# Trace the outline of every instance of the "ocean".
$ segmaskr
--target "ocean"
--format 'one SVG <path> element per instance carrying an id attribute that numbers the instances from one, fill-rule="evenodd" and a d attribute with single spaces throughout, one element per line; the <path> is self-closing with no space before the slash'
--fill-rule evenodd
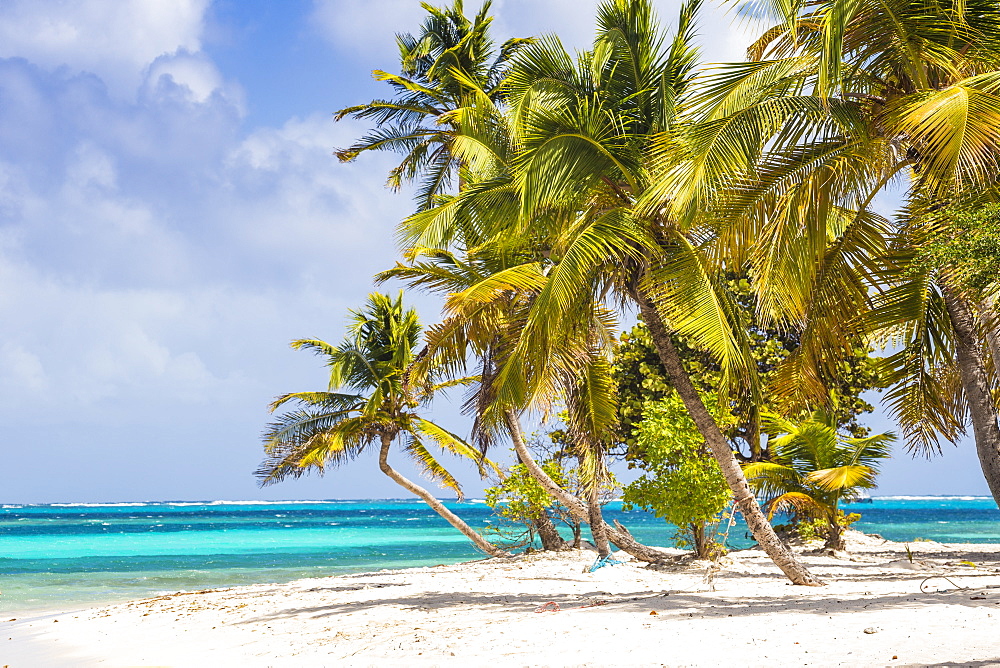
<path id="1" fill-rule="evenodd" d="M 3 505 L 0 509 L 0 615 L 15 615 L 33 611 L 72 609 L 172 592 L 256 583 L 285 582 L 300 578 L 458 562 L 482 557 L 469 542 L 426 506 L 415 500 L 341 500 L 333 501 L 237 501 L 92 504 Z M 896 541 L 933 540 L 943 542 L 1000 542 L 1000 512 L 990 497 L 875 497 L 868 503 L 845 506 L 845 510 L 863 514 L 855 528 Z M 618 519 L 642 542 L 655 545 L 673 545 L 674 528 L 642 511 L 622 511 L 620 502 L 612 502 L 605 510 L 608 521 Z M 480 501 L 446 504 L 476 528 L 495 522 L 488 507 Z M 729 530 L 728 546 L 738 548 L 752 545 L 741 522 Z"/>

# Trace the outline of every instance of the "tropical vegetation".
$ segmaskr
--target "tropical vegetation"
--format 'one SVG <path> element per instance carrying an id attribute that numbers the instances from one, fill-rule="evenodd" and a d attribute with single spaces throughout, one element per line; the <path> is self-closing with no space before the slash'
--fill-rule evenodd
<path id="1" fill-rule="evenodd" d="M 647 403 L 634 432 L 634 444 L 629 449 L 629 464 L 645 472 L 640 477 L 623 488 L 623 498 L 626 507 L 639 507 L 650 511 L 656 516 L 677 527 L 676 543 L 680 546 L 691 547 L 698 558 L 711 559 L 724 552 L 724 547 L 709 528 L 713 523 L 717 526 L 733 497 L 716 461 L 708 454 L 704 441 L 675 392 L 660 400 Z M 726 427 L 737 421 L 713 398 L 704 402 L 720 426 Z"/>
<path id="2" fill-rule="evenodd" d="M 439 8 L 424 4 L 428 16 L 416 35 L 407 33 L 396 35 L 402 72 L 397 75 L 379 69 L 372 72 L 374 79 L 388 83 L 395 93 L 393 99 L 372 101 L 339 110 L 334 118 L 372 119 L 377 127 L 350 146 L 335 151 L 340 161 L 349 162 L 365 151 L 389 151 L 403 154 L 404 158 L 389 174 L 387 185 L 398 190 L 405 182 L 419 181 L 416 198 L 419 208 L 427 208 L 452 185 L 461 166 L 452 147 L 459 130 L 456 111 L 466 106 L 471 96 L 480 91 L 495 101 L 501 99 L 506 68 L 514 54 L 533 40 L 520 38 L 507 39 L 496 51 L 490 35 L 492 18 L 489 14 L 491 2 L 487 0 L 472 20 L 465 16 L 462 1 L 456 0 L 451 7 Z"/>
<path id="3" fill-rule="evenodd" d="M 433 456 L 429 444 L 476 462 L 481 470 L 490 463 L 456 435 L 418 414 L 417 410 L 438 388 L 432 385 L 415 386 L 407 382 L 407 372 L 414 358 L 421 330 L 415 310 L 403 307 L 401 294 L 395 298 L 374 292 L 364 307 L 353 312 L 346 338 L 338 347 L 317 339 L 300 339 L 291 344 L 293 348 L 309 350 L 322 357 L 330 371 L 327 390 L 295 392 L 282 395 L 271 404 L 271 411 L 290 405 L 295 407 L 281 414 L 267 429 L 263 436 L 267 458 L 257 472 L 263 484 L 272 484 L 290 476 L 297 477 L 312 471 L 323 473 L 327 467 L 343 465 L 371 448 L 377 448 L 379 468 L 389 478 L 425 502 L 488 555 L 499 556 L 505 552 L 484 539 L 428 491 L 403 476 L 389 464 L 389 455 L 395 443 L 432 479 L 462 497 L 461 484 Z"/>
<path id="4" fill-rule="evenodd" d="M 870 409 L 861 392 L 880 388 L 910 450 L 930 455 L 960 438 L 970 423 L 989 486 L 1000 503 L 1000 327 L 995 299 L 1000 165 L 1000 11 L 994 2 L 883 0 L 767 0 L 755 4 L 756 17 L 773 23 L 750 47 L 745 62 L 704 65 L 695 42 L 701 0 L 683 3 L 672 35 L 661 30 L 650 0 L 605 0 L 598 6 L 593 47 L 572 54 L 555 35 L 509 40 L 494 49 L 488 1 L 471 20 L 457 0 L 447 8 L 431 7 L 418 34 L 400 36 L 400 75 L 376 71 L 395 97 L 346 108 L 336 116 L 371 120 L 375 128 L 337 155 L 348 161 L 371 149 L 397 152 L 403 160 L 389 175 L 390 187 L 418 181 L 416 211 L 398 225 L 401 261 L 376 277 L 440 295 L 444 313 L 421 340 L 397 301 L 375 296 L 343 346 L 297 342 L 326 356 L 332 371 L 330 392 L 280 396 L 274 408 L 293 401 L 305 407 L 282 417 L 266 434 L 265 482 L 344 461 L 375 441 L 384 455 L 397 440 L 433 476 L 457 490 L 457 481 L 432 460 L 423 442 L 428 438 L 487 467 L 486 453 L 509 439 L 518 461 L 502 485 L 521 501 L 516 511 L 549 550 L 564 546 L 549 511 L 557 503 L 572 521 L 588 523 L 602 558 L 613 544 L 648 562 L 666 556 L 603 520 L 600 500 L 612 457 L 622 457 L 644 470 L 628 498 L 684 529 L 702 554 L 713 552 L 704 529 L 729 499 L 772 560 L 795 584 L 819 584 L 775 533 L 770 520 L 779 509 L 825 522 L 830 546 L 843 547 L 839 503 L 873 483 L 891 436 L 869 436 L 859 418 Z M 528 448 L 521 422 L 561 414 L 566 448 L 579 458 L 578 489 Z M 463 408 L 472 421 L 470 444 L 419 417 L 414 409 L 442 383 L 466 387 Z M 889 217 L 874 202 L 894 184 L 903 188 L 903 205 Z M 371 363 L 365 377 L 345 360 L 349 347 Z M 619 339 L 620 318 L 635 313 L 641 323 Z M 384 341 L 403 335 L 391 356 Z M 357 394 L 334 394 L 343 382 Z"/>
<path id="5" fill-rule="evenodd" d="M 803 518 L 823 521 L 825 525 L 826 548 L 844 550 L 843 530 L 847 523 L 839 506 L 840 502 L 855 500 L 860 491 L 873 488 L 881 461 L 889 457 L 895 436 L 890 432 L 862 438 L 845 437 L 838 432 L 835 416 L 819 410 L 807 420 L 798 423 L 773 415 L 765 416 L 772 430 L 781 434 L 773 440 L 773 461 L 748 463 L 744 470 L 755 491 L 767 498 L 765 508 L 772 517 L 777 512 L 791 508 L 793 522 L 797 523 Z"/>
<path id="6" fill-rule="evenodd" d="M 579 549 L 582 545 L 582 518 L 579 513 L 575 514 L 564 504 L 550 494 L 523 463 L 514 463 L 501 472 L 497 483 L 485 489 L 485 500 L 494 510 L 499 522 L 493 530 L 508 544 L 533 546 L 536 533 L 544 550 Z M 548 478 L 568 495 L 577 498 L 586 497 L 589 488 L 581 475 L 581 467 L 585 458 L 574 451 L 563 429 L 553 429 L 542 435 L 536 435 L 529 439 L 527 446 L 537 464 Z M 606 505 L 621 491 L 614 474 L 609 473 L 598 491 L 599 504 Z M 565 540 L 555 531 L 555 539 L 545 531 L 541 518 L 547 518 L 556 526 L 563 526 L 571 532 L 572 539 Z"/>

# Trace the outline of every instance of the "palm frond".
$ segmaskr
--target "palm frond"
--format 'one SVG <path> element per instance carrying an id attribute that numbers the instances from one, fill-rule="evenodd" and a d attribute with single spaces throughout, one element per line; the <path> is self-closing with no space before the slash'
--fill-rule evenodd
<path id="1" fill-rule="evenodd" d="M 417 437 L 410 435 L 406 440 L 404 450 L 429 478 L 437 482 L 442 486 L 453 490 L 460 501 L 464 499 L 464 494 L 457 479 L 442 466 Z"/>
<path id="2" fill-rule="evenodd" d="M 852 488 L 871 488 L 875 486 L 875 472 L 868 466 L 856 464 L 852 464 L 833 468 L 823 469 L 811 472 L 805 476 L 805 481 L 815 485 L 824 490 L 831 491 L 837 491 Z"/>

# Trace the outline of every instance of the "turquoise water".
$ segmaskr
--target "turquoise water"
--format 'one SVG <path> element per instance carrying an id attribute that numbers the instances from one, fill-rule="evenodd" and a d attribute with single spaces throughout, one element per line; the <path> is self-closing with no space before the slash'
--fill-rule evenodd
<path id="1" fill-rule="evenodd" d="M 912 541 L 919 538 L 950 543 L 1000 543 L 1000 512 L 992 497 L 967 497 L 902 496 L 898 497 L 874 497 L 871 504 L 855 504 L 844 506 L 845 512 L 857 512 L 863 516 L 853 527 L 868 533 L 877 533 L 890 540 L 902 542 Z"/>
<path id="2" fill-rule="evenodd" d="M 0 509 L 0 614 L 79 607 L 170 592 L 254 583 L 290 581 L 297 578 L 457 562 L 482 557 L 465 538 L 421 502 L 405 500 L 331 501 L 6 505 Z M 857 528 L 901 542 L 922 538 L 948 542 L 1000 542 L 1000 512 L 989 497 L 876 497 L 873 503 L 850 506 L 844 509 L 863 513 Z M 622 512 L 620 503 L 611 503 L 606 510 L 608 520 L 620 519 L 642 543 L 671 545 L 674 529 L 645 512 Z M 479 502 L 448 502 L 448 506 L 475 527 L 486 527 L 492 518 L 489 508 Z M 741 523 L 730 530 L 729 546 L 745 547 L 751 544 Z"/>

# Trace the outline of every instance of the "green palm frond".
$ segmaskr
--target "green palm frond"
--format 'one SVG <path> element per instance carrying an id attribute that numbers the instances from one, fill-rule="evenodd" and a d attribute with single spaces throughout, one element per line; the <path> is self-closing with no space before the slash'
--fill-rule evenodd
<path id="1" fill-rule="evenodd" d="M 746 325 L 741 319 L 729 296 L 723 283 L 708 264 L 707 259 L 689 239 L 673 230 L 669 230 L 669 244 L 661 245 L 661 256 L 645 277 L 643 288 L 655 301 L 659 312 L 675 331 L 692 339 L 698 347 L 710 352 L 723 368 L 725 387 L 734 388 L 742 385 L 747 400 L 755 405 L 760 401 L 760 389 L 755 366 L 750 356 Z"/>
<path id="2" fill-rule="evenodd" d="M 796 513 L 807 517 L 824 518 L 832 514 L 833 510 L 831 506 L 822 502 L 807 494 L 799 492 L 787 492 L 773 499 L 766 504 L 767 513 L 770 519 L 776 514 L 792 507 Z"/>
<path id="3" fill-rule="evenodd" d="M 361 395 L 330 392 L 296 392 L 278 396 L 269 406 L 269 410 L 273 412 L 289 401 L 294 401 L 314 407 L 321 407 L 328 410 L 349 410 L 357 406 L 365 398 Z"/>
<path id="4" fill-rule="evenodd" d="M 476 463 L 479 468 L 480 476 L 485 477 L 490 474 L 499 475 L 500 470 L 496 463 L 486 457 L 455 434 L 428 420 L 420 418 L 414 421 L 414 431 L 424 437 L 431 439 L 443 450 Z"/>
<path id="5" fill-rule="evenodd" d="M 888 107 L 885 114 L 887 121 L 901 134 L 908 136 L 915 150 L 919 155 L 920 179 L 938 190 L 956 187 L 966 189 L 985 186 L 995 181 L 1000 160 L 1000 96 L 970 86 L 966 80 L 941 89 L 917 93 L 903 98 Z"/>
<path id="6" fill-rule="evenodd" d="M 790 490 L 803 490 L 804 486 L 801 475 L 794 467 L 774 462 L 754 462 L 743 465 L 743 472 L 755 493 L 766 499 L 775 497 Z"/>
<path id="7" fill-rule="evenodd" d="M 270 485 L 291 477 L 296 478 L 315 470 L 322 474 L 328 466 L 338 466 L 350 461 L 360 454 L 375 436 L 366 420 L 340 414 L 318 414 L 305 411 L 295 411 L 282 417 L 268 428 L 264 435 L 267 457 L 256 473 L 261 485 Z"/>
<path id="8" fill-rule="evenodd" d="M 871 488 L 875 486 L 875 473 L 869 466 L 854 464 L 820 470 L 811 472 L 804 477 L 805 481 L 827 491 L 837 491 L 852 488 Z"/>
<path id="9" fill-rule="evenodd" d="M 539 263 L 534 262 L 513 266 L 499 271 L 485 278 L 461 292 L 451 295 L 446 304 L 447 311 L 456 316 L 470 309 L 503 297 L 509 292 L 528 292 L 540 290 L 546 283 L 546 278 Z"/>
<path id="10" fill-rule="evenodd" d="M 298 447 L 312 439 L 315 435 L 326 431 L 340 429 L 339 425 L 357 413 L 351 410 L 336 410 L 332 411 L 318 410 L 296 409 L 279 416 L 276 421 L 268 425 L 263 435 L 265 450 L 280 449 L 290 446 Z"/>
<path id="11" fill-rule="evenodd" d="M 839 435 L 833 412 L 818 411 L 802 422 L 768 413 L 762 416 L 763 427 L 768 433 L 775 434 L 769 441 L 774 461 L 747 464 L 743 469 L 752 488 L 772 498 L 768 506 L 772 515 L 783 507 L 792 507 L 798 512 L 810 513 L 821 507 L 829 509 L 829 514 L 835 514 L 838 502 L 852 497 L 856 490 L 874 487 L 880 463 L 890 455 L 895 435 L 889 432 L 863 438 L 852 438 Z M 804 498 L 810 499 L 816 505 L 810 509 Z M 794 494 L 784 501 L 777 500 L 789 494 Z"/>
<path id="12" fill-rule="evenodd" d="M 863 324 L 871 332 L 881 334 L 885 343 L 895 346 L 898 350 L 883 359 L 881 374 L 888 388 L 884 398 L 885 404 L 900 425 L 908 450 L 926 455 L 940 451 L 941 439 L 955 443 L 965 432 L 964 426 L 967 413 L 957 367 L 953 355 L 953 332 L 944 302 L 931 273 L 904 268 L 912 263 L 912 251 L 901 251 L 891 258 L 884 273 L 892 280 L 892 287 L 877 296 Z"/>
<path id="13" fill-rule="evenodd" d="M 429 478 L 454 491 L 459 500 L 464 500 L 464 494 L 458 481 L 442 466 L 417 437 L 411 435 L 406 440 L 404 450 Z"/>
<path id="14" fill-rule="evenodd" d="M 612 368 L 609 361 L 595 351 L 583 366 L 579 377 L 568 384 L 570 389 L 566 396 L 566 405 L 569 418 L 567 424 L 570 433 L 583 450 L 603 447 L 608 441 L 618 421 L 615 381 L 612 377 Z"/>
<path id="15" fill-rule="evenodd" d="M 384 81 L 395 85 L 395 87 L 418 93 L 443 105 L 447 105 L 449 101 L 448 96 L 442 92 L 421 84 L 408 78 L 392 74 L 381 70 L 375 69 L 372 73 L 374 79 L 378 81 Z M 444 113 L 441 108 L 435 109 L 436 114 Z"/>

